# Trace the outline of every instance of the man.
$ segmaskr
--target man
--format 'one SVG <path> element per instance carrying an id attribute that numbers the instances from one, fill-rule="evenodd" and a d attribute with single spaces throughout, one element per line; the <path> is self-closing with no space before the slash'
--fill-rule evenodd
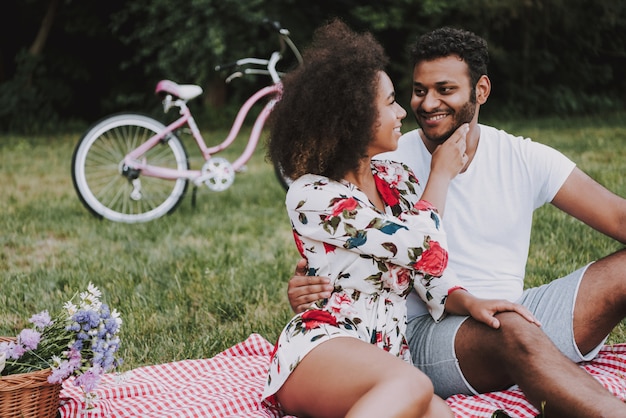
<path id="1" fill-rule="evenodd" d="M 549 416 L 586 417 L 626 417 L 626 406 L 575 364 L 594 357 L 610 332 L 626 315 L 626 250 L 622 250 L 539 288 L 523 290 L 524 273 L 528 252 L 533 210 L 548 202 L 593 228 L 626 244 L 626 200 L 612 193 L 586 175 L 562 154 L 546 146 L 477 123 L 480 106 L 487 101 L 491 88 L 487 72 L 488 55 L 486 41 L 469 32 L 443 27 L 420 37 L 412 51 L 414 67 L 411 107 L 421 129 L 407 133 L 400 140 L 398 150 L 381 157 L 402 161 L 410 166 L 424 185 L 428 177 L 432 153 L 463 123 L 470 122 L 466 151 L 470 159 L 463 170 L 450 184 L 443 222 L 448 236 L 451 269 L 458 275 L 466 290 L 481 298 L 507 299 L 525 305 L 543 325 L 539 327 L 514 312 L 493 312 L 500 325 L 495 329 L 468 317 L 449 316 L 437 325 L 430 319 L 417 297 L 409 298 L 408 336 L 414 363 L 432 379 L 437 394 L 444 398 L 457 393 L 478 393 L 501 390 L 517 383 L 532 403 Z M 306 261 L 301 260 L 289 285 L 289 299 L 293 309 L 298 312 L 315 300 L 326 297 L 329 291 L 325 278 L 304 276 Z"/>

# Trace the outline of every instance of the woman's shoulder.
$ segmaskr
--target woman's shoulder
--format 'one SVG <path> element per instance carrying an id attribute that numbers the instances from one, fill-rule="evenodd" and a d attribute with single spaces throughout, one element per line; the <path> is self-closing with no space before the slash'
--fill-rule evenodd
<path id="1" fill-rule="evenodd" d="M 289 187 L 289 191 L 308 190 L 312 189 L 317 190 L 328 187 L 333 187 L 335 182 L 327 177 L 319 175 L 313 174 L 306 174 L 296 179 L 296 180 L 291 183 Z"/>
<path id="2" fill-rule="evenodd" d="M 351 194 L 351 191 L 347 184 L 329 179 L 328 177 L 314 174 L 305 174 L 294 181 L 289 187 L 286 198 L 289 207 L 291 203 L 298 202 L 302 200 L 319 200 L 327 196 L 342 196 Z"/>

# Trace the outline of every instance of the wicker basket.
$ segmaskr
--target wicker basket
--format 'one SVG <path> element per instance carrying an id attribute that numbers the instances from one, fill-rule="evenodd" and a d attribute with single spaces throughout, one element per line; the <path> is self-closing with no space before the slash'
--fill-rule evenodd
<path id="1" fill-rule="evenodd" d="M 50 369 L 27 373 L 4 376 L 0 376 L 0 418 L 53 418 L 57 416 L 60 402 L 59 395 L 63 384 L 52 384 L 48 383 L 47 379 L 50 374 Z M 0 341 L 7 341 L 11 338 L 0 337 Z"/>

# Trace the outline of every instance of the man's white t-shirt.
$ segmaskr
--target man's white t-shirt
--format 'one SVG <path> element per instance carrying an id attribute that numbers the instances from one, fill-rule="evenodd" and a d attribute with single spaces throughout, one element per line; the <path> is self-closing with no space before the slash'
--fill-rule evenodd
<path id="1" fill-rule="evenodd" d="M 449 267 L 458 277 L 465 288 L 477 297 L 504 299 L 515 301 L 521 296 L 529 247 L 533 213 L 535 209 L 552 200 L 576 165 L 562 154 L 554 149 L 526 138 L 515 137 L 503 131 L 480 124 L 480 137 L 475 156 L 466 171 L 456 176 L 451 182 L 447 196 L 443 224 L 448 237 Z M 431 156 L 420 137 L 417 129 L 402 136 L 396 151 L 379 155 L 376 159 L 389 159 L 405 163 L 414 171 L 421 184 L 425 186 L 430 172 Z M 409 319 L 427 312 L 424 304 L 413 291 L 408 300 Z"/>

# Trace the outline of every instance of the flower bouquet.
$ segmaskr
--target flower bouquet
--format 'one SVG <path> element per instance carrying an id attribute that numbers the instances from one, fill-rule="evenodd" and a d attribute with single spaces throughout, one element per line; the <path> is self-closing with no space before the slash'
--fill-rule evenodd
<path id="1" fill-rule="evenodd" d="M 43 376 L 47 378 L 38 386 L 55 388 L 56 394 L 54 413 L 58 407 L 58 395 L 62 382 L 70 377 L 75 377 L 73 384 L 81 387 L 85 394 L 87 408 L 92 400 L 91 392 L 96 388 L 103 374 L 111 371 L 121 364 L 121 360 L 116 355 L 120 342 L 118 334 L 122 323 L 119 313 L 100 301 L 101 294 L 98 288 L 90 283 L 86 292 L 79 293 L 79 300 L 76 305 L 73 299 L 64 304 L 62 311 L 53 318 L 46 310 L 34 315 L 28 320 L 34 326 L 23 330 L 14 338 L 3 338 L 0 344 L 0 413 L 2 417 L 11 416 L 3 408 L 8 408 L 16 411 L 14 416 L 31 416 L 24 414 L 24 409 L 32 408 L 32 405 L 14 405 L 17 390 L 11 390 L 10 382 L 15 378 L 31 380 L 36 376 Z M 30 403 L 38 396 L 31 395 Z M 15 388 L 22 387 L 18 384 Z"/>

